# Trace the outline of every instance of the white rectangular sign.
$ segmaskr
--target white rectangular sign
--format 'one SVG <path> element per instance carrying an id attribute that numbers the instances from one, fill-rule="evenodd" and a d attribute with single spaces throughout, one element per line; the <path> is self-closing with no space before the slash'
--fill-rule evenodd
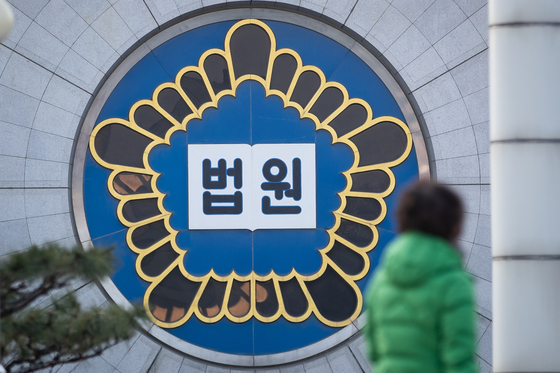
<path id="1" fill-rule="evenodd" d="M 315 144 L 259 144 L 252 146 L 245 144 L 188 144 L 188 201 L 189 229 L 288 229 L 292 228 L 307 229 L 316 227 Z"/>

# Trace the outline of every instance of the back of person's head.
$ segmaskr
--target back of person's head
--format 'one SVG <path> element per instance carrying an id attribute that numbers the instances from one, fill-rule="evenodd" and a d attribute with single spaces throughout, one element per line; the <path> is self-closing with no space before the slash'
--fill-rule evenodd
<path id="1" fill-rule="evenodd" d="M 397 214 L 400 232 L 404 232 L 414 230 L 441 237 L 449 241 L 453 241 L 459 236 L 463 217 L 463 206 L 460 198 L 452 191 L 448 188 L 436 183 L 429 181 L 420 181 L 407 189 L 402 195 L 400 199 Z"/>

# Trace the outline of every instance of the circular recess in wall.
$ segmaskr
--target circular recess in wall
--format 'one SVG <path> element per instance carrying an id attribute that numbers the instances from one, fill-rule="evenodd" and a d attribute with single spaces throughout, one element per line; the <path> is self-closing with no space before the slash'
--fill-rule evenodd
<path id="1" fill-rule="evenodd" d="M 75 222 L 84 246 L 113 247 L 120 263 L 116 273 L 101 284 L 118 304 L 142 303 L 152 323 L 144 327 L 155 338 L 177 350 L 210 361 L 239 366 L 263 366 L 286 363 L 315 355 L 346 340 L 360 330 L 364 289 L 386 245 L 397 233 L 392 214 L 399 191 L 409 182 L 428 175 L 427 155 L 418 123 L 405 94 L 383 65 L 359 43 L 331 26 L 302 15 L 272 9 L 238 9 L 213 12 L 182 21 L 141 42 L 104 80 L 85 116 L 74 156 L 72 192 Z"/>

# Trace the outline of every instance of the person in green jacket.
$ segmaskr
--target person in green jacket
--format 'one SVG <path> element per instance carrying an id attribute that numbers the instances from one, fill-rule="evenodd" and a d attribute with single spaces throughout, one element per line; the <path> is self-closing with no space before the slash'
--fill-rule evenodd
<path id="1" fill-rule="evenodd" d="M 469 373 L 478 371 L 475 362 L 475 329 L 473 292 L 471 278 L 463 271 L 460 253 L 454 244 L 460 232 L 463 213 L 462 203 L 457 195 L 443 186 L 430 182 L 419 182 L 406 191 L 401 198 L 397 213 L 401 234 L 391 242 L 378 269 L 366 292 L 367 322 L 364 331 L 369 347 L 369 356 L 374 365 L 375 373 L 405 373 L 409 372 L 428 373 Z"/>

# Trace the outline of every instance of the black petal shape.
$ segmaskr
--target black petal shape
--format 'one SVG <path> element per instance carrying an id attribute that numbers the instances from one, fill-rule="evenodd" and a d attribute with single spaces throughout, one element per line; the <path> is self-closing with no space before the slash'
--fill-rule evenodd
<path id="1" fill-rule="evenodd" d="M 143 168 L 143 155 L 147 146 L 151 143 L 151 139 L 121 124 L 112 123 L 105 126 L 99 130 L 95 138 L 94 143 L 95 149 L 100 158 L 104 161 L 111 164 L 141 168 Z"/>
<path id="2" fill-rule="evenodd" d="M 227 284 L 224 282 L 219 282 L 212 278 L 210 278 L 198 303 L 199 310 L 204 316 L 208 317 L 212 317 L 217 315 L 221 310 L 222 305 L 225 292 Z"/>
<path id="3" fill-rule="evenodd" d="M 147 105 L 143 105 L 138 107 L 134 113 L 134 121 L 142 128 L 148 131 L 161 138 L 164 138 L 168 130 L 173 127 L 173 124 L 160 113 L 151 106 Z"/>
<path id="4" fill-rule="evenodd" d="M 363 269 L 365 264 L 363 257 L 351 249 L 339 242 L 335 241 L 333 246 L 327 254 L 327 256 L 333 260 L 343 271 L 349 275 L 356 275 L 360 273 Z"/>
<path id="5" fill-rule="evenodd" d="M 264 282 L 256 282 L 256 309 L 258 313 L 262 316 L 267 317 L 273 316 L 278 310 L 279 305 L 273 281 L 271 280 Z"/>
<path id="6" fill-rule="evenodd" d="M 304 109 L 320 87 L 321 83 L 320 76 L 316 73 L 312 71 L 304 71 L 299 77 L 291 97 L 291 101 L 297 102 Z"/>
<path id="7" fill-rule="evenodd" d="M 176 120 L 181 123 L 186 116 L 193 112 L 177 91 L 171 88 L 165 88 L 158 93 L 157 100 L 158 104 L 168 113 Z"/>
<path id="8" fill-rule="evenodd" d="M 173 249 L 170 243 L 168 242 L 144 257 L 140 264 L 142 271 L 147 275 L 153 277 L 160 275 L 179 255 Z"/>
<path id="9" fill-rule="evenodd" d="M 159 220 L 136 228 L 132 234 L 132 243 L 141 250 L 147 248 L 166 237 L 169 233 L 166 228 L 163 220 Z"/>
<path id="10" fill-rule="evenodd" d="M 355 245 L 359 247 L 365 247 L 370 244 L 374 240 L 373 231 L 368 227 L 358 223 L 345 219 L 341 218 L 339 227 L 336 232 L 336 234 L 346 240 Z"/>
<path id="11" fill-rule="evenodd" d="M 244 75 L 249 74 L 256 75 L 264 79 L 268 68 L 268 64 L 270 56 L 271 45 L 271 41 L 266 31 L 262 28 L 253 24 L 248 24 L 240 27 L 234 32 L 230 40 L 231 52 L 234 73 L 236 79 Z"/>
<path id="12" fill-rule="evenodd" d="M 126 220 L 130 222 L 138 222 L 160 214 L 160 212 L 157 203 L 157 198 L 151 198 L 147 199 L 131 200 L 124 204 L 123 209 L 123 215 Z"/>
<path id="13" fill-rule="evenodd" d="M 357 146 L 360 153 L 359 167 L 364 166 L 378 164 L 395 161 L 405 153 L 408 141 L 406 134 L 402 128 L 395 123 L 389 122 L 381 122 L 357 134 L 350 139 Z"/>
<path id="14" fill-rule="evenodd" d="M 210 94 L 209 94 L 203 79 L 199 73 L 193 71 L 189 71 L 182 76 L 180 80 L 180 86 L 196 108 L 200 108 L 203 104 L 211 101 Z"/>
<path id="15" fill-rule="evenodd" d="M 299 283 L 295 277 L 287 281 L 279 283 L 281 291 L 285 309 L 288 314 L 293 317 L 298 317 L 303 315 L 307 310 L 309 306 L 307 299 Z"/>
<path id="16" fill-rule="evenodd" d="M 149 296 L 149 304 L 152 315 L 161 321 L 166 322 L 174 322 L 178 320 L 186 314 L 200 287 L 200 283 L 191 281 L 184 277 L 177 266 L 156 286 Z"/>
<path id="17" fill-rule="evenodd" d="M 370 221 L 374 220 L 380 216 L 382 210 L 381 205 L 377 200 L 369 198 L 357 197 L 346 197 L 346 206 L 343 212 L 346 214 L 362 219 Z"/>
<path id="18" fill-rule="evenodd" d="M 222 91 L 231 89 L 231 85 L 227 62 L 223 57 L 219 55 L 215 54 L 208 56 L 204 62 L 204 69 L 214 92 L 216 94 Z"/>
<path id="19" fill-rule="evenodd" d="M 338 137 L 341 137 L 350 132 L 365 124 L 368 119 L 368 114 L 366 108 L 360 104 L 351 104 L 332 120 L 329 124 L 335 131 Z"/>
<path id="20" fill-rule="evenodd" d="M 297 69 L 297 61 L 292 55 L 288 54 L 284 54 L 277 56 L 274 62 L 270 85 L 271 89 L 279 90 L 285 94 L 287 94 L 289 88 L 294 76 Z"/>
<path id="21" fill-rule="evenodd" d="M 358 303 L 358 297 L 354 290 L 336 271 L 328 265 L 323 275 L 314 281 L 306 282 L 306 285 L 317 308 L 321 315 L 330 321 L 334 322 L 338 322 L 346 320 L 350 318 L 356 310 Z"/>
<path id="22" fill-rule="evenodd" d="M 352 186 L 351 191 L 360 192 L 379 193 L 383 193 L 389 188 L 390 184 L 390 178 L 388 174 L 384 171 L 380 170 L 373 170 L 357 173 L 351 174 L 352 180 Z"/>
<path id="23" fill-rule="evenodd" d="M 329 87 L 324 90 L 320 95 L 310 110 L 310 112 L 316 116 L 321 123 L 323 121 L 342 105 L 344 98 L 342 91 L 335 87 Z"/>

